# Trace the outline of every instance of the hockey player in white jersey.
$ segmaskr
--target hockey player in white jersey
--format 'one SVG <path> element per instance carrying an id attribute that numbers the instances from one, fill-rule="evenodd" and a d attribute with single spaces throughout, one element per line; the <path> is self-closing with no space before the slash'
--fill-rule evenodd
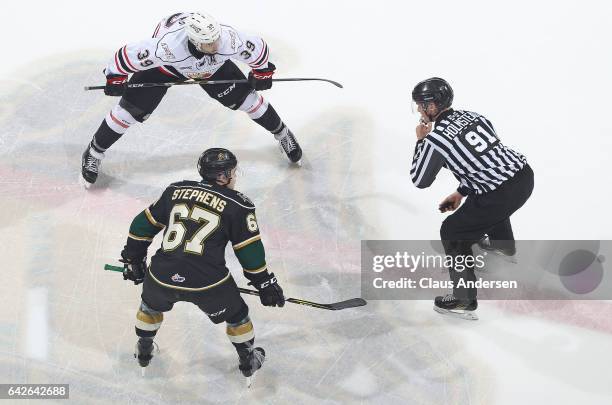
<path id="1" fill-rule="evenodd" d="M 302 151 L 295 137 L 273 108 L 257 91 L 269 89 L 272 85 L 272 76 L 276 68 L 269 60 L 269 49 L 263 38 L 244 34 L 229 26 L 220 24 L 210 15 L 203 13 L 177 13 L 163 19 L 157 26 L 151 38 L 138 42 L 125 45 L 114 54 L 104 72 L 107 79 L 104 93 L 110 96 L 122 96 L 119 102 L 105 117 L 82 156 L 82 177 L 88 186 L 96 181 L 104 152 L 113 144 L 135 123 L 145 121 L 155 109 L 167 92 L 168 87 L 126 88 L 130 74 L 129 83 L 176 82 L 192 79 L 226 80 L 247 79 L 234 61 L 243 62 L 251 68 L 247 83 L 201 85 L 208 95 L 230 109 L 244 111 L 257 123 L 272 133 L 291 162 L 298 163 L 302 155 Z"/>

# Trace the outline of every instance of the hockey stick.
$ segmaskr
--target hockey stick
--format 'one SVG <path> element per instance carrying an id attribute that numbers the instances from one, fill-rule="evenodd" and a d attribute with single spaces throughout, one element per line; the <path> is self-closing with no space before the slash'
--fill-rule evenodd
<path id="1" fill-rule="evenodd" d="M 240 79 L 236 80 L 190 80 L 179 82 L 157 83 L 135 83 L 127 84 L 125 88 L 140 88 L 163 87 L 169 87 L 179 85 L 188 85 L 197 84 L 204 85 L 225 84 L 246 83 L 250 82 L 246 79 Z M 330 83 L 339 88 L 344 88 L 340 83 L 331 80 L 319 78 L 280 78 L 271 80 L 274 82 L 308 81 L 321 81 Z M 83 90 L 102 90 L 106 87 L 102 85 L 103 86 L 85 86 Z"/>
<path id="2" fill-rule="evenodd" d="M 348 300 L 327 304 L 318 303 L 294 298 L 286 298 L 286 301 L 291 303 L 329 310 L 339 310 L 367 305 L 367 301 L 361 298 L 353 298 Z M 122 267 L 105 264 L 104 270 L 119 272 L 123 272 L 124 268 Z M 241 293 L 251 295 L 259 296 L 259 291 L 253 290 L 238 287 L 238 289 Z"/>
<path id="3" fill-rule="evenodd" d="M 286 301 L 295 304 L 309 306 L 321 309 L 332 310 L 339 310 L 361 306 L 365 306 L 367 303 L 364 299 L 360 298 L 353 298 L 348 300 L 327 304 L 318 303 L 294 298 L 286 298 Z M 259 296 L 259 291 L 242 288 L 239 287 L 238 289 L 241 293 L 250 295 L 254 295 Z"/>

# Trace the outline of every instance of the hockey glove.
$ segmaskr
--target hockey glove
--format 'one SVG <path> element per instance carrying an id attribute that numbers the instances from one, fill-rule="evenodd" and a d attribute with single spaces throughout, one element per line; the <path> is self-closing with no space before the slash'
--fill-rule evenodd
<path id="1" fill-rule="evenodd" d="M 275 71 L 275 66 L 272 62 L 268 62 L 268 67 L 260 69 L 253 69 L 249 74 L 248 80 L 251 87 L 256 90 L 266 90 L 272 88 L 272 77 Z"/>
<path id="2" fill-rule="evenodd" d="M 105 95 L 110 96 L 122 96 L 126 88 L 126 84 L 128 79 L 128 75 L 118 75 L 113 74 L 106 76 L 106 84 L 104 90 Z"/>
<path id="3" fill-rule="evenodd" d="M 253 281 L 247 284 L 253 286 L 259 291 L 260 300 L 263 306 L 274 306 L 283 307 L 285 302 L 285 297 L 284 297 L 282 288 L 278 285 L 277 280 L 273 272 L 268 277 L 264 279 L 257 282 Z"/>
<path id="4" fill-rule="evenodd" d="M 123 276 L 124 280 L 129 280 L 133 281 L 135 285 L 137 285 L 143 282 L 147 269 L 146 260 L 146 256 L 140 259 L 130 259 L 127 257 L 127 253 L 125 249 L 121 252 L 122 259 L 119 260 L 124 264 Z"/>

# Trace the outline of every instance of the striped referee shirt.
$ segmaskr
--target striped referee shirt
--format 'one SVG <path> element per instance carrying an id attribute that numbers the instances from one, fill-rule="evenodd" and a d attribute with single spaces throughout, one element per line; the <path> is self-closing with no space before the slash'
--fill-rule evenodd
<path id="1" fill-rule="evenodd" d="M 442 167 L 449 169 L 460 182 L 458 190 L 462 195 L 487 193 L 496 189 L 503 183 L 511 178 L 527 164 L 526 158 L 521 154 L 503 145 L 499 140 L 491 122 L 483 116 L 473 112 L 449 109 L 440 114 L 434 124 L 433 130 L 416 144 L 411 171 L 412 182 L 419 188 L 425 188 L 431 185 Z"/>

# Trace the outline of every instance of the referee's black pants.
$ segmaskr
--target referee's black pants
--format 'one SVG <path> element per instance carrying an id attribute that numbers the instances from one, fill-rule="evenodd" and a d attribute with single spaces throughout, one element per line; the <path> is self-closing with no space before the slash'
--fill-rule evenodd
<path id="1" fill-rule="evenodd" d="M 526 202 L 532 193 L 534 185 L 534 174 L 529 165 L 525 165 L 514 177 L 501 184 L 497 189 L 488 193 L 468 196 L 463 205 L 454 213 L 446 218 L 441 225 L 440 234 L 446 255 L 454 256 L 472 256 L 472 245 L 488 233 L 490 240 L 502 241 L 514 248 L 514 238 L 510 221 L 510 216 Z M 466 268 L 462 271 L 457 271 L 453 268 L 449 268 L 450 277 L 454 284 L 453 295 L 457 298 L 463 300 L 471 300 L 476 298 L 477 294 L 476 288 L 458 287 L 459 280 L 470 281 L 476 281 L 473 266 Z"/>

